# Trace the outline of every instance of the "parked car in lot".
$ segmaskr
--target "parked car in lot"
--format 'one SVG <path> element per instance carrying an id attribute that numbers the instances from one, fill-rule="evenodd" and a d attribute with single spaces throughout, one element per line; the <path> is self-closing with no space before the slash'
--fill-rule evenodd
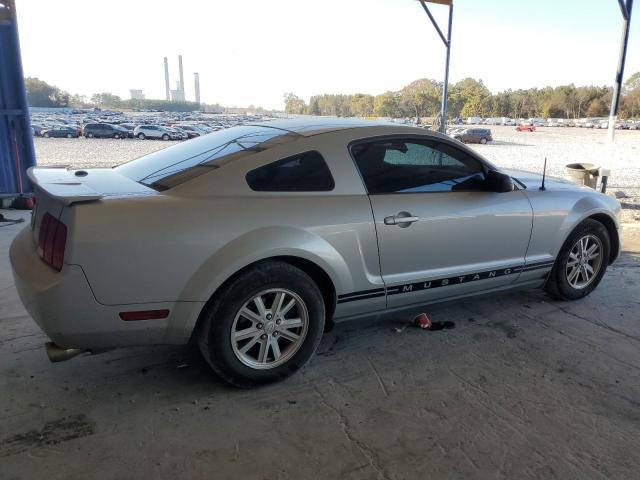
<path id="1" fill-rule="evenodd" d="M 421 312 L 424 304 L 517 288 L 543 288 L 556 299 L 580 299 L 594 290 L 619 252 L 619 204 L 616 199 L 560 179 L 546 178 L 546 190 L 540 190 L 541 175 L 497 168 L 473 150 L 437 132 L 405 126 L 341 119 L 294 119 L 234 127 L 162 149 L 112 169 L 67 170 L 35 167 L 28 171 L 37 199 L 32 222 L 12 241 L 10 257 L 17 290 L 29 313 L 54 343 L 47 345 L 51 360 L 64 360 L 85 351 L 144 344 L 185 344 L 193 339 L 212 368 L 232 384 L 245 387 L 283 379 L 304 365 L 314 353 L 328 322 L 364 316 Z"/>
<path id="2" fill-rule="evenodd" d="M 57 138 L 78 138 L 79 135 L 77 127 L 65 126 L 54 126 L 54 127 L 43 129 L 41 131 L 41 136 L 48 138 L 50 137 Z"/>
<path id="3" fill-rule="evenodd" d="M 136 125 L 128 123 L 122 123 L 118 125 L 119 127 L 125 129 L 127 134 L 127 138 L 133 138 L 134 136 L 133 132 L 135 128 Z"/>
<path id="4" fill-rule="evenodd" d="M 467 128 L 454 127 L 452 128 L 448 128 L 446 132 L 450 137 L 454 137 L 457 134 L 462 134 L 466 129 Z"/>
<path id="5" fill-rule="evenodd" d="M 536 130 L 536 127 L 532 124 L 523 123 L 516 126 L 516 131 L 523 131 L 532 132 Z"/>
<path id="6" fill-rule="evenodd" d="M 127 138 L 128 134 L 127 130 L 120 126 L 106 123 L 88 123 L 83 128 L 82 133 L 85 138 Z"/>
<path id="7" fill-rule="evenodd" d="M 182 131 L 186 134 L 189 139 L 198 137 L 202 135 L 202 132 L 195 128 L 189 125 L 173 125 L 173 128 Z"/>
<path id="8" fill-rule="evenodd" d="M 181 130 L 181 129 L 174 127 L 164 127 L 166 128 L 172 133 L 175 140 L 185 140 L 189 138 L 186 132 Z"/>
<path id="9" fill-rule="evenodd" d="M 182 138 L 182 134 L 170 129 L 170 128 L 158 125 L 139 125 L 134 129 L 133 134 L 136 137 L 143 140 L 146 139 L 178 140 Z"/>
<path id="10" fill-rule="evenodd" d="M 32 135 L 35 136 L 41 136 L 41 133 L 43 129 L 42 125 L 33 123 L 31 124 L 32 130 Z"/>
<path id="11" fill-rule="evenodd" d="M 493 140 L 492 135 L 490 129 L 472 128 L 468 128 L 461 132 L 454 134 L 453 138 L 460 141 L 464 143 L 476 143 L 485 144 L 488 142 Z"/>

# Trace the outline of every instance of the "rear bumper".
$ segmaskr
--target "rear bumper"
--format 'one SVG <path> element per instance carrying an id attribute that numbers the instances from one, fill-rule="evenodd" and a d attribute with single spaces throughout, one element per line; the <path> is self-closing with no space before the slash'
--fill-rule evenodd
<path id="1" fill-rule="evenodd" d="M 191 332 L 186 325 L 193 325 L 202 306 L 201 302 L 167 302 L 121 305 L 103 305 L 96 300 L 82 268 L 77 265 L 64 264 L 61 273 L 54 270 L 41 261 L 37 254 L 30 230 L 27 226 L 14 240 L 10 249 L 10 258 L 16 287 L 22 302 L 29 313 L 42 330 L 58 345 L 68 348 L 91 349 L 150 344 L 187 344 Z M 169 318 L 152 320 L 127 322 L 120 319 L 119 313 L 124 311 L 155 310 L 170 309 Z"/>

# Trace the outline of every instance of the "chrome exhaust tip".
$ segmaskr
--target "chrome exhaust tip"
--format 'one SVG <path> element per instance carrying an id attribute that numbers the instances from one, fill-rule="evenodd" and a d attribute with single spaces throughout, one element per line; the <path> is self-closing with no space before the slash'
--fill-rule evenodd
<path id="1" fill-rule="evenodd" d="M 46 342 L 46 352 L 49 359 L 52 363 L 60 362 L 68 360 L 82 353 L 86 352 L 88 351 L 84 349 L 68 348 L 64 348 L 59 346 L 52 342 Z"/>

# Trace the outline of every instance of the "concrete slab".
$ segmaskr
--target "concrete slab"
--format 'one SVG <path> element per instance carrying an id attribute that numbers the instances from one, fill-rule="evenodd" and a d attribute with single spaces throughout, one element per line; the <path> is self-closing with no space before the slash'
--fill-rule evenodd
<path id="1" fill-rule="evenodd" d="M 47 361 L 42 345 L 46 339 L 21 306 L 10 275 L 7 252 L 10 241 L 24 224 L 0 227 L 0 475 L 1 479 L 226 478 L 269 479 L 362 479 L 457 478 L 533 479 L 637 478 L 640 465 L 640 259 L 627 252 L 608 272 L 599 288 L 589 298 L 573 303 L 554 302 L 538 291 L 511 293 L 428 307 L 432 319 L 455 321 L 454 330 L 428 332 L 405 326 L 407 319 L 342 323 L 324 337 L 318 354 L 303 372 L 283 383 L 251 391 L 237 391 L 218 381 L 199 358 L 181 347 L 149 347 L 124 349 L 54 365 Z M 24 212 L 3 211 L 9 218 L 28 218 Z"/>

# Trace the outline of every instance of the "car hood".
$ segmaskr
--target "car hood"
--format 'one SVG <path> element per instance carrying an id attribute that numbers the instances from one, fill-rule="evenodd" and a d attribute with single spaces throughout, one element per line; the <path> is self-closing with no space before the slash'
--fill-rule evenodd
<path id="1" fill-rule="evenodd" d="M 540 174 L 526 171 L 511 169 L 504 169 L 503 172 L 524 184 L 529 189 L 539 188 L 542 183 L 542 175 Z M 578 190 L 585 189 L 592 190 L 587 187 L 576 184 L 568 180 L 558 177 L 546 175 L 545 182 L 545 188 L 556 190 Z"/>

